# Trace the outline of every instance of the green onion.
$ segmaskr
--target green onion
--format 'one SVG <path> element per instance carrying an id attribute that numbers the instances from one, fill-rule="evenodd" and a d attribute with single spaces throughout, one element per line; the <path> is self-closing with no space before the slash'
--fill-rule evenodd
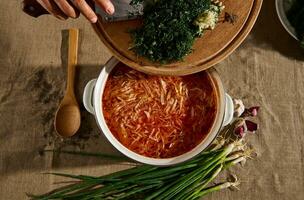
<path id="1" fill-rule="evenodd" d="M 125 161 L 133 161 L 127 158 L 128 157 L 112 155 L 100 153 L 96 153 L 79 151 L 75 151 L 59 150 L 44 150 L 44 152 L 50 152 L 57 153 L 70 154 L 75 155 L 88 156 L 99 157 L 108 159 L 112 160 Z"/>
<path id="2" fill-rule="evenodd" d="M 240 182 L 226 182 L 224 183 L 223 183 L 213 186 L 207 188 L 203 190 L 199 193 L 195 195 L 191 198 L 191 200 L 198 199 L 199 199 L 204 196 L 212 192 L 218 191 L 224 189 L 232 187 L 236 187 L 239 183 Z"/>
<path id="3" fill-rule="evenodd" d="M 236 185 L 236 183 L 228 182 L 214 186 L 208 187 L 211 181 L 213 181 L 221 171 L 243 161 L 248 157 L 247 148 L 242 147 L 243 143 L 239 142 L 233 142 L 233 143 L 217 148 L 217 150 L 210 150 L 202 153 L 194 159 L 181 164 L 169 167 L 159 167 L 147 165 L 141 165 L 118 172 L 102 176 L 75 175 L 60 173 L 52 173 L 50 174 L 79 180 L 75 184 L 71 184 L 42 195 L 27 195 L 32 199 L 46 200 L 53 199 L 78 199 L 82 200 L 101 199 L 135 199 L 140 196 L 140 199 L 151 200 L 171 200 L 197 199 L 211 192 Z M 82 153 L 80 155 L 87 155 Z"/>

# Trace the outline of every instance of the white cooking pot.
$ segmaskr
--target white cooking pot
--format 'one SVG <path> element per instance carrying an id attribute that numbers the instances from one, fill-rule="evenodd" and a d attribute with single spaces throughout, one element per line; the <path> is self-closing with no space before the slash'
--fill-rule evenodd
<path id="1" fill-rule="evenodd" d="M 94 79 L 88 82 L 85 88 L 83 96 L 83 101 L 84 105 L 88 112 L 89 112 L 95 116 L 98 125 L 105 136 L 108 140 L 115 148 L 128 157 L 139 162 L 148 164 L 153 165 L 162 166 L 166 166 L 175 164 L 183 162 L 192 158 L 196 156 L 210 145 L 215 138 L 222 127 L 230 123 L 233 117 L 234 106 L 231 97 L 225 92 L 221 81 L 216 71 L 212 69 L 207 71 L 211 78 L 216 89 L 216 95 L 219 103 L 217 111 L 215 120 L 210 131 L 203 141 L 190 151 L 178 156 L 170 158 L 159 158 L 161 159 L 146 157 L 138 154 L 130 150 L 120 143 L 113 134 L 112 134 L 107 125 L 102 111 L 102 99 L 103 93 L 107 79 L 110 73 L 119 62 L 116 58 L 111 58 L 104 67 L 99 75 L 98 79 Z"/>

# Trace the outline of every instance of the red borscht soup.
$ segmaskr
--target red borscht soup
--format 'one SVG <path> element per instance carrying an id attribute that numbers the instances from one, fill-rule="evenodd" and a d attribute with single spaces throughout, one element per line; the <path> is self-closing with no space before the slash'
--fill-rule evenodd
<path id="1" fill-rule="evenodd" d="M 106 83 L 102 101 L 103 112 L 107 125 L 112 133 L 125 147 L 138 154 L 149 157 L 156 158 L 169 158 L 181 155 L 195 148 L 208 134 L 215 120 L 217 109 L 217 99 L 215 89 L 211 79 L 206 71 L 195 74 L 181 77 L 173 76 L 160 76 L 148 75 L 134 70 L 121 63 L 119 63 L 110 74 Z"/>

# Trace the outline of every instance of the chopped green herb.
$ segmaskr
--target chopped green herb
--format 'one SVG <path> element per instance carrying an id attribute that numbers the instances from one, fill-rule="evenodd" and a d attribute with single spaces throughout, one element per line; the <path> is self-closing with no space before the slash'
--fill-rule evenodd
<path id="1" fill-rule="evenodd" d="M 146 7 L 144 11 L 142 27 L 132 31 L 133 41 L 132 49 L 139 55 L 147 58 L 153 61 L 164 63 L 183 59 L 186 55 L 190 53 L 193 44 L 196 37 L 200 35 L 199 27 L 193 24 L 196 18 L 202 13 L 210 8 L 211 2 L 210 0 L 157 0 L 153 6 Z M 143 2 L 139 0 L 133 0 L 132 3 Z"/>

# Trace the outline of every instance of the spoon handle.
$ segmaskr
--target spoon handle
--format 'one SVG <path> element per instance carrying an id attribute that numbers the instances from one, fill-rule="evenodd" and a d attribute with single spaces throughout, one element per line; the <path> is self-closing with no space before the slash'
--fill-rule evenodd
<path id="1" fill-rule="evenodd" d="M 69 29 L 69 38 L 68 57 L 68 66 L 67 75 L 68 73 L 67 82 L 67 93 L 68 93 L 74 96 L 74 89 L 75 73 L 75 69 L 77 64 L 78 46 L 79 30 L 77 29 Z"/>

